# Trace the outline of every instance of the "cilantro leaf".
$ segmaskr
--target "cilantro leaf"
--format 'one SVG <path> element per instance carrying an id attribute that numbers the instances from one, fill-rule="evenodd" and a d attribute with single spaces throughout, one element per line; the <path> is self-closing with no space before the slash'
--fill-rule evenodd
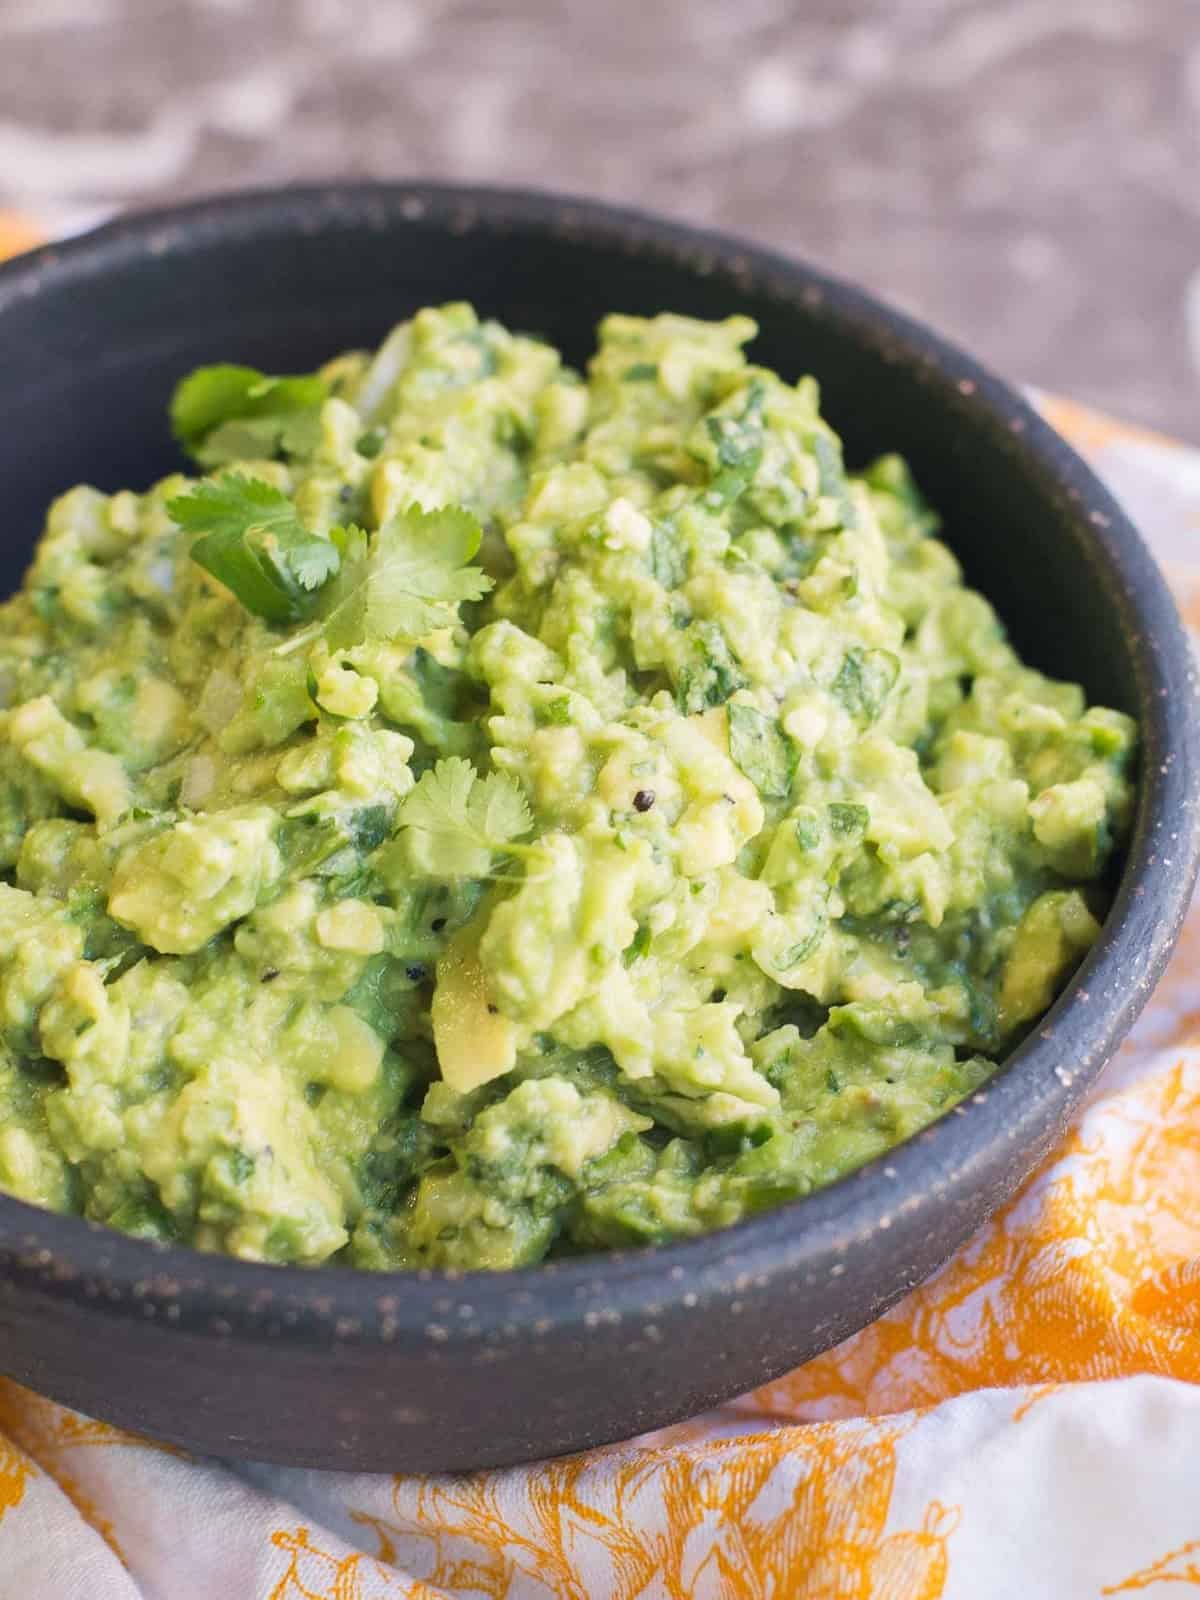
<path id="1" fill-rule="evenodd" d="M 367 597 L 367 626 L 373 636 L 389 638 L 401 633 L 419 636 L 446 621 L 446 609 L 465 601 L 481 599 L 491 587 L 491 581 L 479 568 L 466 565 L 479 550 L 482 534 L 477 520 L 460 507 L 427 512 L 412 507 L 389 520 L 376 535 L 371 581 Z"/>
<path id="2" fill-rule="evenodd" d="M 786 972 L 805 960 L 813 953 L 823 938 L 828 926 L 829 889 L 826 885 L 822 898 L 816 898 L 807 906 L 808 924 L 801 932 L 798 941 L 780 952 L 773 963 L 777 970 Z"/>
<path id="3" fill-rule="evenodd" d="M 830 686 L 831 692 L 851 714 L 871 723 L 879 717 L 899 674 L 900 662 L 893 653 L 880 649 L 869 649 L 855 646 L 846 652 L 838 671 Z"/>
<path id="4" fill-rule="evenodd" d="M 687 553 L 683 549 L 676 533 L 661 523 L 654 523 L 652 530 L 649 552 L 650 570 L 654 579 L 666 589 L 677 589 L 687 579 L 688 567 Z"/>
<path id="5" fill-rule="evenodd" d="M 730 754 L 736 765 L 763 796 L 784 798 L 790 791 L 792 760 L 789 745 L 776 720 L 766 716 L 750 705 L 732 701 L 727 706 Z"/>
<path id="6" fill-rule="evenodd" d="M 644 958 L 650 948 L 653 938 L 652 930 L 648 924 L 643 923 L 638 925 L 633 939 L 622 953 L 623 964 L 627 967 Z"/>
<path id="7" fill-rule="evenodd" d="M 870 821 L 869 809 L 861 804 L 846 802 L 832 802 L 827 808 L 831 830 L 838 837 L 856 837 L 864 833 Z"/>
<path id="8" fill-rule="evenodd" d="M 531 830 L 533 823 L 529 806 L 515 779 L 506 773 L 494 772 L 481 779 L 470 762 L 460 756 L 443 758 L 425 772 L 403 802 L 397 819 L 400 826 L 424 835 L 421 863 L 435 877 L 483 877 L 490 869 L 493 855 L 513 852 L 514 841 Z"/>
<path id="9" fill-rule="evenodd" d="M 739 689 L 745 687 L 747 680 L 737 665 L 724 634 L 717 622 L 706 621 L 691 624 L 687 631 L 687 656 L 676 678 L 675 697 L 680 710 L 689 715 L 723 704 Z"/>
<path id="10" fill-rule="evenodd" d="M 314 410 L 283 417 L 266 417 L 235 420 L 219 425 L 193 453 L 200 465 L 211 468 L 248 460 L 290 458 L 310 455 L 318 443 L 320 432 L 320 413 Z"/>
<path id="11" fill-rule="evenodd" d="M 810 446 L 818 467 L 818 489 L 821 496 L 832 498 L 838 501 L 842 527 L 851 528 L 857 527 L 857 515 L 854 504 L 849 492 L 848 482 L 844 469 L 839 440 L 817 431 L 811 436 Z"/>
<path id="12" fill-rule="evenodd" d="M 329 394 L 325 382 L 315 375 L 272 377 L 251 367 L 220 364 L 198 368 L 177 384 L 170 406 L 172 429 L 177 439 L 200 464 L 213 467 L 248 458 L 307 454 L 314 448 L 318 435 L 320 409 Z"/>
<path id="13" fill-rule="evenodd" d="M 734 502 L 752 483 L 762 461 L 764 449 L 763 413 L 764 387 L 760 380 L 753 379 L 747 389 L 745 402 L 741 415 L 711 414 L 704 420 L 715 457 L 715 469 L 706 494 L 706 501 L 715 508 Z"/>
<path id="14" fill-rule="evenodd" d="M 819 815 L 810 807 L 801 807 L 794 816 L 794 830 L 797 843 L 803 852 L 810 852 L 819 846 L 822 836 L 822 829 Z"/>
<path id="15" fill-rule="evenodd" d="M 313 591 L 319 588 L 338 570 L 340 563 L 339 553 L 331 541 L 312 535 L 308 535 L 303 544 L 299 541 L 290 549 L 288 559 L 291 572 L 305 591 Z"/>
<path id="16" fill-rule="evenodd" d="M 321 632 L 332 649 L 344 649 L 367 640 L 388 640 L 402 635 L 416 639 L 454 620 L 456 606 L 464 601 L 481 599 L 493 584 L 479 567 L 466 565 L 479 549 L 482 535 L 477 519 L 458 506 L 428 511 L 412 505 L 383 524 L 366 546 L 365 558 L 346 570 L 345 580 L 332 592 Z"/>
<path id="17" fill-rule="evenodd" d="M 190 557 L 232 591 L 247 610 L 273 623 L 302 621 L 316 609 L 318 589 L 339 569 L 340 559 L 336 545 L 306 530 L 289 498 L 264 481 L 228 473 L 217 480 L 205 480 L 169 502 L 167 512 L 183 528 L 199 536 L 191 546 Z"/>

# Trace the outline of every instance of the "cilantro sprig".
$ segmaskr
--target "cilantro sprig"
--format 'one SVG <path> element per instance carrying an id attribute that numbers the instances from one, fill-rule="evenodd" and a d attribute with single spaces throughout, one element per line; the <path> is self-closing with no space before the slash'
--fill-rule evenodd
<path id="1" fill-rule="evenodd" d="M 273 623 L 296 623 L 314 615 L 321 588 L 340 568 L 339 550 L 333 543 L 306 530 L 288 496 L 261 480 L 227 472 L 216 480 L 206 480 L 168 502 L 167 512 L 182 528 L 199 535 L 191 547 L 190 557 L 232 591 L 247 610 Z"/>
<path id="2" fill-rule="evenodd" d="M 345 530 L 338 537 L 347 558 L 338 581 L 331 589 L 320 632 L 331 649 L 346 649 L 363 642 L 383 641 L 402 636 L 417 639 L 454 621 L 458 604 L 483 598 L 493 582 L 479 567 L 468 564 L 479 549 L 483 533 L 477 520 L 461 507 L 449 507 L 428 511 L 412 505 L 393 516 L 370 539 L 358 529 Z"/>
<path id="3" fill-rule="evenodd" d="M 178 441 L 199 464 L 211 468 L 246 459 L 309 454 L 317 442 L 321 406 L 328 397 L 328 386 L 317 375 L 271 376 L 249 366 L 219 364 L 197 368 L 176 386 L 170 408 L 171 427 Z"/>
<path id="4" fill-rule="evenodd" d="M 427 512 L 413 505 L 392 517 L 372 536 L 354 526 L 332 528 L 328 539 L 307 531 L 289 497 L 265 481 L 228 472 L 216 480 L 206 480 L 168 502 L 168 512 L 181 527 L 198 535 L 190 550 L 193 559 L 229 588 L 247 610 L 275 624 L 314 623 L 276 648 L 281 655 L 323 640 L 332 651 L 402 637 L 417 639 L 454 621 L 461 602 L 483 598 L 493 581 L 470 561 L 479 548 L 483 532 L 474 516 L 457 506 Z"/>
<path id="5" fill-rule="evenodd" d="M 420 834 L 432 875 L 440 877 L 483 877 L 489 873 L 495 855 L 527 853 L 528 849 L 515 842 L 532 829 L 533 821 L 529 806 L 517 782 L 508 773 L 494 772 L 481 778 L 469 761 L 456 755 L 441 760 L 425 772 L 402 803 L 397 817 L 398 825 Z"/>

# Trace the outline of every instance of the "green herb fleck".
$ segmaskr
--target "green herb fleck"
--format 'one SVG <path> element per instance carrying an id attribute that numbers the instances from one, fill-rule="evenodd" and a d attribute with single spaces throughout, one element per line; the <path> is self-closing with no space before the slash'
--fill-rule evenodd
<path id="1" fill-rule="evenodd" d="M 694 714 L 725 703 L 739 689 L 745 687 L 747 680 L 735 662 L 724 634 L 715 622 L 696 623 L 689 631 L 690 661 L 680 670 L 676 686 L 676 699 L 680 709 L 686 714 Z"/>
<path id="2" fill-rule="evenodd" d="M 838 503 L 840 520 L 843 527 L 854 528 L 858 522 L 853 500 L 850 495 L 838 441 L 828 434 L 817 432 L 811 436 L 810 445 L 817 464 L 819 493 L 824 497 L 835 499 Z"/>
<path id="3" fill-rule="evenodd" d="M 778 798 L 785 797 L 789 793 L 793 765 L 790 747 L 776 720 L 766 716 L 750 705 L 731 700 L 728 707 L 730 753 L 737 766 L 763 796 Z"/>
<path id="4" fill-rule="evenodd" d="M 654 580 L 669 590 L 677 588 L 686 580 L 688 568 L 687 556 L 674 532 L 662 524 L 657 522 L 652 529 L 650 545 L 650 567 Z"/>
<path id="5" fill-rule="evenodd" d="M 870 819 L 868 807 L 856 803 L 834 802 L 827 807 L 832 832 L 839 837 L 847 837 L 860 835 L 865 832 Z"/>
<path id="6" fill-rule="evenodd" d="M 828 898 L 827 893 L 824 902 L 812 907 L 813 920 L 809 931 L 791 947 L 784 951 L 775 963 L 778 970 L 787 971 L 808 958 L 817 948 L 825 933 L 828 921 L 827 912 Z"/>
<path id="7" fill-rule="evenodd" d="M 765 391 L 762 382 L 754 378 L 748 387 L 745 405 L 739 416 L 711 415 L 705 419 L 707 431 L 714 446 L 718 468 L 708 487 L 706 498 L 715 505 L 729 504 L 736 500 L 753 481 L 763 457 L 764 439 L 762 408 Z"/>
<path id="8" fill-rule="evenodd" d="M 549 700 L 541 707 L 541 715 L 544 723 L 550 725 L 569 725 L 571 718 L 570 696 L 564 694 Z"/>
<path id="9" fill-rule="evenodd" d="M 623 952 L 623 960 L 626 967 L 630 966 L 635 962 L 643 959 L 648 952 L 652 941 L 652 933 L 650 927 L 646 924 L 639 924 L 633 939 Z"/>
<path id="10" fill-rule="evenodd" d="M 819 814 L 807 807 L 798 811 L 794 819 L 794 827 L 796 840 L 802 851 L 809 852 L 817 848 L 821 842 L 822 830 Z"/>
<path id="11" fill-rule="evenodd" d="M 814 951 L 822 936 L 825 924 L 823 917 L 807 936 L 784 952 L 776 964 L 779 971 L 787 971 L 806 959 Z"/>
<path id="12" fill-rule="evenodd" d="M 255 1169 L 256 1163 L 255 1157 L 239 1149 L 234 1149 L 229 1156 L 229 1168 L 231 1180 L 235 1185 L 240 1186 L 246 1182 L 252 1175 Z"/>
<path id="13" fill-rule="evenodd" d="M 382 803 L 359 808 L 349 814 L 346 825 L 351 842 L 364 855 L 372 852 L 387 838 L 391 830 L 393 815 L 392 809 Z"/>
<path id="14" fill-rule="evenodd" d="M 856 647 L 846 652 L 830 690 L 851 714 L 872 722 L 877 719 L 898 676 L 900 663 L 897 657 L 889 651 Z"/>

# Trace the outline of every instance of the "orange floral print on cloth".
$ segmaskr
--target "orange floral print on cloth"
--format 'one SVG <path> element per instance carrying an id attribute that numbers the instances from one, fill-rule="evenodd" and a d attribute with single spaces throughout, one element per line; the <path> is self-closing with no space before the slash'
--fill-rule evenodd
<path id="1" fill-rule="evenodd" d="M 30 1473 L 29 1461 L 7 1442 L 0 1440 L 0 1519 L 11 1509 L 19 1505 L 24 1496 L 26 1483 Z"/>
<path id="2" fill-rule="evenodd" d="M 323 1474 L 197 1461 L 84 1418 L 0 1380 L 0 1600 L 740 1600 L 1073 1600 L 1074 1596 L 1200 1594 L 1200 913 L 1148 1012 L 1056 1157 L 935 1278 L 840 1348 L 713 1414 L 630 1444 L 509 1471 L 425 1478 Z M 1093 459 L 1143 525 L 1200 633 L 1200 456 L 1047 398 L 1045 408 Z M 31 231 L 0 218 L 0 253 L 32 242 Z"/>
<path id="3" fill-rule="evenodd" d="M 710 1438 L 685 1445 L 630 1447 L 559 1461 L 508 1474 L 393 1482 L 391 1517 L 369 1519 L 393 1557 L 402 1552 L 408 1571 L 422 1570 L 438 1593 L 458 1593 L 465 1584 L 491 1597 L 522 1593 L 586 1598 L 598 1593 L 624 1600 L 657 1593 L 675 1600 L 705 1597 L 751 1600 L 808 1593 L 858 1600 L 893 1594 L 900 1600 L 934 1600 L 943 1594 L 957 1510 L 931 1500 L 916 1526 L 895 1526 L 891 1513 L 900 1442 L 912 1428 L 911 1419 L 886 1419 L 848 1428 L 830 1424 Z"/>
<path id="4" fill-rule="evenodd" d="M 19 214 L 0 210 L 0 260 L 32 248 L 41 242 L 39 231 L 33 223 Z"/>

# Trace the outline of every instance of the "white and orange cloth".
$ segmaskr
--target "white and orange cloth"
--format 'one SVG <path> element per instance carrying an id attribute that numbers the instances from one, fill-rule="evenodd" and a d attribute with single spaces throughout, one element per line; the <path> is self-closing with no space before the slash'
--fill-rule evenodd
<path id="1" fill-rule="evenodd" d="M 632 1443 L 531 1467 L 448 1477 L 335 1475 L 197 1461 L 71 1413 L 8 1382 L 0 1382 L 0 1600 L 572 1600 L 1074 1600 L 1079 1597 L 1200 1594 L 1200 911 L 1152 1005 L 1058 1154 L 942 1272 L 874 1325 L 825 1356 L 711 1415 Z M 1044 411 L 1096 463 L 1152 539 L 1192 624 L 1200 632 L 1200 456 L 1047 398 Z"/>

